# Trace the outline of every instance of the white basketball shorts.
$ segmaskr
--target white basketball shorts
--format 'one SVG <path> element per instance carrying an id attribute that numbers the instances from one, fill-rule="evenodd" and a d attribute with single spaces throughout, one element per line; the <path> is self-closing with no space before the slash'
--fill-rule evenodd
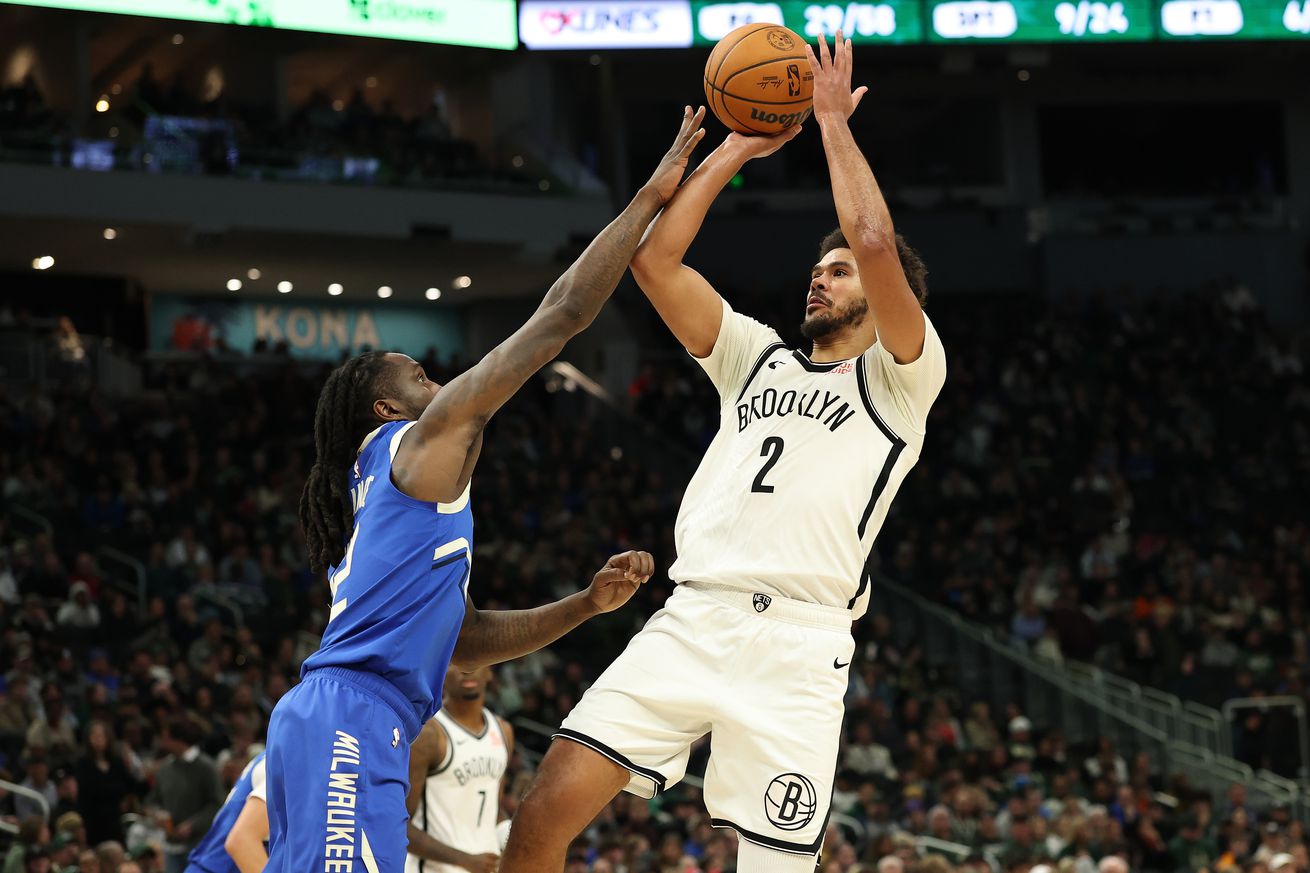
<path id="1" fill-rule="evenodd" d="M 761 594 L 692 583 L 680 585 L 566 718 L 556 735 L 586 745 L 632 772 L 627 791 L 649 798 L 684 777 L 692 742 L 709 732 L 711 750 L 703 795 L 714 826 L 735 829 L 742 838 L 766 847 L 799 854 L 814 854 L 820 849 L 830 807 L 850 663 L 854 649 L 850 611 Z"/>

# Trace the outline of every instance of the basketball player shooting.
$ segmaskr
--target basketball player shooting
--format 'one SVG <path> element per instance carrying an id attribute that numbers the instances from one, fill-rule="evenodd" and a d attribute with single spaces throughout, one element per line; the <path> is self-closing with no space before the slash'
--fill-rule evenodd
<path id="1" fill-rule="evenodd" d="M 632 551 L 611 558 L 586 590 L 534 610 L 478 611 L 467 594 L 473 545 L 470 485 L 488 419 L 537 371 L 593 320 L 618 283 L 650 222 L 675 193 L 698 140 L 703 113 L 687 109 L 675 142 L 636 197 L 554 284 L 526 324 L 465 373 L 443 387 L 430 381 L 417 362 L 401 354 L 372 353 L 353 358 L 330 375 L 319 398 L 314 427 L 317 457 L 302 496 L 301 517 L 314 570 L 327 570 L 333 601 L 320 649 L 304 662 L 301 682 L 279 701 L 270 719 L 266 763 L 270 836 L 268 873 L 401 873 L 407 848 L 406 780 L 410 745 L 441 704 L 444 675 L 450 662 L 469 669 L 518 657 L 548 644 L 596 614 L 622 606 L 654 570 L 650 554 Z"/>
<path id="2" fill-rule="evenodd" d="M 771 138 L 730 135 L 687 180 L 651 230 L 632 262 L 635 277 L 673 333 L 705 370 L 721 396 L 721 427 L 687 488 L 675 529 L 678 559 L 670 570 L 675 592 L 566 718 L 513 822 L 502 873 L 561 871 L 568 844 L 620 789 L 650 797 L 683 777 L 692 741 L 709 732 L 712 738 L 704 791 L 712 823 L 740 834 L 738 870 L 813 872 L 827 822 L 854 640 L 850 626 L 868 607 L 868 557 L 896 490 L 919 455 L 929 409 L 945 379 L 945 355 L 937 334 L 923 313 L 924 271 L 921 261 L 897 236 L 879 187 L 847 124 L 866 89 L 851 90 L 851 48 L 839 33 L 832 55 L 821 37 L 818 55 L 807 47 L 814 74 L 814 116 L 824 144 L 841 229 L 824 240 L 807 287 L 802 332 L 813 343 L 810 354 L 786 348 L 775 331 L 733 311 L 702 276 L 681 262 L 716 196 L 748 160 L 774 152 L 796 133 Z"/>
<path id="3" fill-rule="evenodd" d="M 411 751 L 409 770 L 410 788 L 407 805 L 411 817 L 406 873 L 495 873 L 499 858 L 498 824 L 502 781 L 512 754 L 514 740 L 511 726 L 486 707 L 486 688 L 493 674 L 489 666 L 467 673 L 452 666 L 446 674 L 445 705 L 423 728 Z"/>

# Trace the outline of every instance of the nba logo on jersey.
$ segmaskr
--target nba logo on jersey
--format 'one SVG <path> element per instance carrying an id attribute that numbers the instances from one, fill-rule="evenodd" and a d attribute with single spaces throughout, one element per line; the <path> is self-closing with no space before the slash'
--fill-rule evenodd
<path id="1" fill-rule="evenodd" d="M 756 612 L 761 613 L 765 611 L 771 604 L 771 597 L 767 595 L 756 592 L 753 596 L 753 605 Z"/>

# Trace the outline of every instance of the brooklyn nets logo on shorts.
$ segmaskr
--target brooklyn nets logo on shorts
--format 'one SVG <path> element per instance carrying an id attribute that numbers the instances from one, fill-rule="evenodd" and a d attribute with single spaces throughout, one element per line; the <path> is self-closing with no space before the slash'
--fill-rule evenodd
<path id="1" fill-rule="evenodd" d="M 813 820 L 816 810 L 816 792 L 812 782 L 806 777 L 797 773 L 785 773 L 774 778 L 765 793 L 765 811 L 770 822 L 781 830 L 790 831 L 802 829 Z"/>
<path id="2" fill-rule="evenodd" d="M 771 597 L 768 595 L 757 593 L 753 595 L 753 604 L 755 611 L 762 614 L 771 604 Z"/>

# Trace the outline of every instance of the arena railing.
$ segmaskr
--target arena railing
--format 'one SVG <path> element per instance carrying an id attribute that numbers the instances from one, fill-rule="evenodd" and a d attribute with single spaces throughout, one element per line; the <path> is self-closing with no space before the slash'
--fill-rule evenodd
<path id="1" fill-rule="evenodd" d="M 49 823 L 51 809 L 47 798 L 39 792 L 27 787 L 4 780 L 0 780 L 0 791 L 22 796 L 35 801 L 42 811 L 43 818 Z M 12 834 L 17 834 L 18 828 L 17 824 L 0 819 L 0 831 Z"/>
<path id="2" fill-rule="evenodd" d="M 98 549 L 96 555 L 103 569 L 109 571 L 109 577 L 122 589 L 134 597 L 140 617 L 144 619 L 147 614 L 148 587 L 146 567 L 138 560 L 118 549 L 106 546 Z M 124 575 L 113 573 L 114 569 L 120 570 Z"/>
<path id="3" fill-rule="evenodd" d="M 1254 769 L 1215 749 L 1225 747 L 1214 739 L 1213 724 L 1204 707 L 1164 701 L 1162 692 L 1133 692 L 1126 680 L 1105 673 L 1095 682 L 1068 665 L 1039 660 L 951 611 L 933 603 L 889 580 L 877 579 L 873 608 L 887 615 L 902 642 L 920 642 L 928 663 L 953 668 L 958 686 L 989 702 L 996 712 L 1017 701 L 1036 727 L 1060 729 L 1069 743 L 1089 743 L 1108 736 L 1125 759 L 1145 750 L 1163 774 L 1184 773 L 1194 786 L 1205 789 L 1219 805 L 1232 783 L 1244 784 L 1254 807 L 1268 809 L 1285 804 L 1302 821 L 1310 820 L 1306 793 L 1293 781 Z M 1206 747 L 1197 743 L 1196 738 L 1212 743 Z"/>

